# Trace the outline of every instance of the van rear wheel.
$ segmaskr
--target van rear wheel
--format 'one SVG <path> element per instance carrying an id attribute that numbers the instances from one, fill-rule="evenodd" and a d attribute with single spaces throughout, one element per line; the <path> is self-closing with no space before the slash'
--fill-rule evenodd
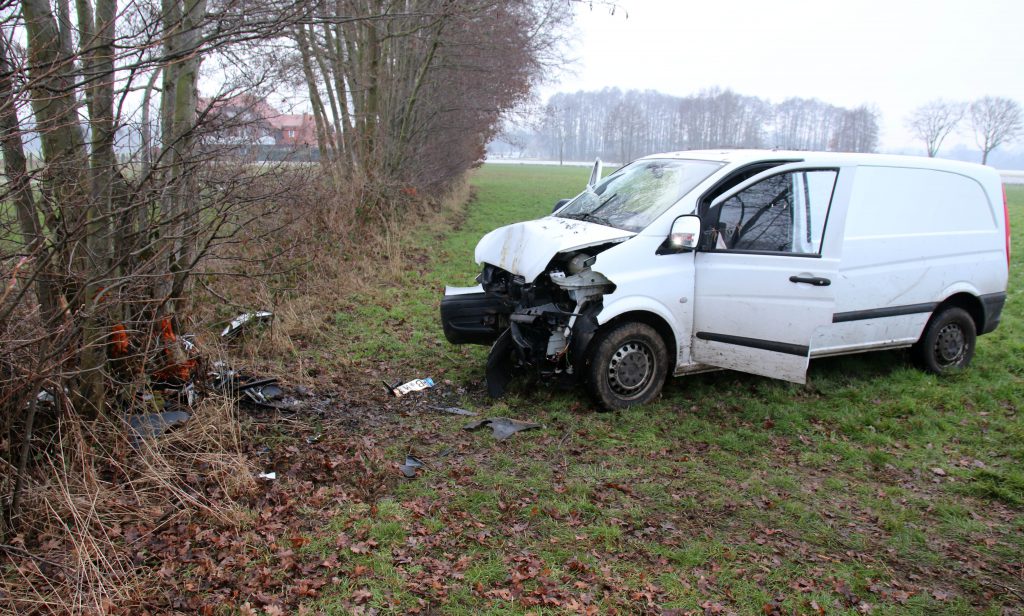
<path id="1" fill-rule="evenodd" d="M 665 343 L 657 331 L 645 323 L 625 322 L 614 326 L 594 340 L 585 367 L 585 377 L 590 394 L 605 410 L 616 410 L 650 402 L 660 393 L 667 375 L 668 355 Z"/>
<path id="2" fill-rule="evenodd" d="M 964 309 L 956 307 L 948 307 L 933 315 L 920 339 L 913 348 L 914 359 L 922 369 L 935 374 L 944 374 L 964 369 L 970 362 L 973 357 L 976 343 L 976 328 L 973 318 Z"/>

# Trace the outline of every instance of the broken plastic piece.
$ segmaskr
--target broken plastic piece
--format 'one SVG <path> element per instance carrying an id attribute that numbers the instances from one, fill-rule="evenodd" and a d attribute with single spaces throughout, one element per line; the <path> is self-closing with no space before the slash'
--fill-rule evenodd
<path id="1" fill-rule="evenodd" d="M 434 381 L 430 378 L 424 379 L 415 379 L 404 384 L 400 385 L 390 385 L 385 383 L 391 393 L 396 397 L 400 397 L 414 391 L 420 391 L 434 386 Z"/>
<path id="2" fill-rule="evenodd" d="M 399 466 L 400 469 L 405 477 L 410 478 L 414 478 L 416 475 L 416 470 L 425 466 L 423 462 L 414 456 L 410 455 L 407 455 L 405 463 Z"/>
<path id="3" fill-rule="evenodd" d="M 218 391 L 234 398 L 243 403 L 260 408 L 286 410 L 294 406 L 294 401 L 285 400 L 284 392 L 277 384 L 278 380 L 274 378 L 261 379 L 226 368 L 223 363 L 218 362 L 213 365 L 218 371 L 210 373 L 212 380 L 212 387 Z"/>
<path id="4" fill-rule="evenodd" d="M 166 411 L 164 412 L 127 416 L 126 420 L 134 433 L 133 444 L 137 447 L 143 439 L 153 438 L 161 435 L 170 429 L 187 422 L 192 415 L 185 411 Z"/>
<path id="5" fill-rule="evenodd" d="M 256 322 L 265 322 L 272 319 L 274 313 L 267 311 L 254 311 L 256 312 L 245 313 L 241 314 L 231 321 L 224 329 L 221 334 L 221 338 L 230 338 L 235 336 L 251 323 Z"/>
<path id="6" fill-rule="evenodd" d="M 491 427 L 494 438 L 502 441 L 507 439 L 516 433 L 525 430 L 538 429 L 543 428 L 543 425 L 519 420 L 501 417 L 483 419 L 466 424 L 463 429 L 467 431 L 475 431 L 489 425 Z"/>
<path id="7" fill-rule="evenodd" d="M 257 476 L 258 478 L 269 481 L 276 480 L 276 472 L 260 472 Z"/>
<path id="8" fill-rule="evenodd" d="M 464 409 L 457 407 L 449 407 L 433 406 L 429 408 L 431 408 L 443 412 L 456 415 L 467 416 L 477 416 L 477 413 Z"/>

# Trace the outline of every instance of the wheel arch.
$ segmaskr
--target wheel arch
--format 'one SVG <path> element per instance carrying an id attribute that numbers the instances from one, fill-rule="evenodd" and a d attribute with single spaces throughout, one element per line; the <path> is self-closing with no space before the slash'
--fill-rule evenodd
<path id="1" fill-rule="evenodd" d="M 670 372 L 675 363 L 675 359 L 678 354 L 678 345 L 674 331 L 666 319 L 657 313 L 645 310 L 631 310 L 617 315 L 607 321 L 601 323 L 599 331 L 606 331 L 624 322 L 639 322 L 650 326 L 659 334 L 666 346 Z"/>
<path id="2" fill-rule="evenodd" d="M 942 312 L 945 308 L 956 307 L 963 309 L 971 316 L 978 333 L 982 332 L 986 323 L 985 309 L 980 298 L 973 294 L 965 291 L 960 291 L 948 297 L 939 304 L 932 313 L 929 322 Z"/>

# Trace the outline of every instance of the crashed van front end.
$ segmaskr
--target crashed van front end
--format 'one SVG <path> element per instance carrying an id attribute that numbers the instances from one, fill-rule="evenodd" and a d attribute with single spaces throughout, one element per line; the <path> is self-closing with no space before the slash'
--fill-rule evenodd
<path id="1" fill-rule="evenodd" d="M 480 344 L 493 346 L 487 368 L 488 391 L 493 397 L 502 395 L 512 372 L 528 367 L 543 377 L 574 374 L 574 361 L 580 359 L 598 327 L 596 316 L 601 310 L 603 296 L 615 290 L 615 284 L 591 268 L 598 253 L 634 235 L 629 232 L 575 220 L 549 218 L 500 228 L 484 238 L 476 251 L 483 268 L 477 279 L 479 286 L 460 288 L 448 287 L 441 305 L 442 323 L 447 340 L 455 344 Z M 520 249 L 526 243 L 533 249 Z"/>
<path id="2" fill-rule="evenodd" d="M 603 295 L 614 291 L 614 284 L 598 272 L 577 267 L 593 257 L 585 252 L 573 254 L 566 262 L 553 261 L 550 269 L 529 283 L 521 276 L 487 263 L 479 276 L 480 286 L 468 288 L 448 288 L 441 305 L 442 321 L 447 339 L 454 344 L 491 344 L 492 349 L 487 368 L 487 383 L 490 396 L 501 396 L 514 370 L 529 367 L 546 377 L 574 373 L 574 361 L 581 357 L 598 327 L 596 316 L 601 311 Z"/>

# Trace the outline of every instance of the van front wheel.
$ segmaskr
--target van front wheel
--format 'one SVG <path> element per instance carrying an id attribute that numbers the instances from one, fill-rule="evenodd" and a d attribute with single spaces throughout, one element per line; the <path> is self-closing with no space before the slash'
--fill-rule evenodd
<path id="1" fill-rule="evenodd" d="M 668 354 L 664 341 L 657 331 L 645 323 L 625 322 L 612 327 L 594 340 L 585 368 L 585 376 L 589 391 L 596 401 L 607 410 L 615 410 L 650 402 L 660 393 L 667 374 Z"/>
<path id="2" fill-rule="evenodd" d="M 924 333 L 913 349 L 916 362 L 926 371 L 936 374 L 942 374 L 958 371 L 966 367 L 973 357 L 976 341 L 976 327 L 973 319 L 963 308 L 949 307 L 934 315 L 927 325 Z"/>

